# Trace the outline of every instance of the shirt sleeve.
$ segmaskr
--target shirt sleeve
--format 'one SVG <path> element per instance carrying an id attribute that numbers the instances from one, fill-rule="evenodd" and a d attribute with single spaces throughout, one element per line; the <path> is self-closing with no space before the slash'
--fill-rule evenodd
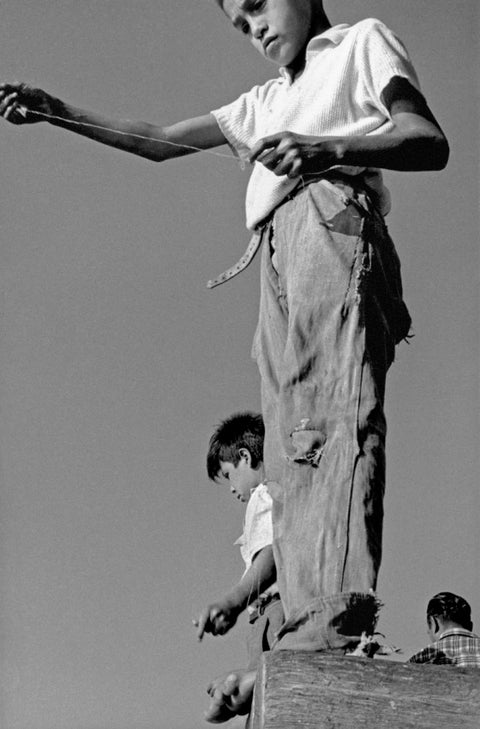
<path id="1" fill-rule="evenodd" d="M 241 158 L 247 160 L 251 149 L 261 135 L 260 131 L 265 106 L 271 86 L 277 81 L 271 80 L 260 86 L 255 86 L 249 91 L 243 94 L 231 103 L 211 111 L 228 143 Z"/>
<path id="2" fill-rule="evenodd" d="M 419 80 L 406 48 L 397 36 L 385 25 L 381 21 L 374 19 L 369 19 L 360 24 L 360 28 L 355 50 L 357 57 L 357 68 L 363 69 L 360 78 L 365 91 L 365 98 L 369 98 L 374 105 L 379 108 L 389 117 L 389 113 L 382 100 L 382 93 L 393 77 L 399 76 L 409 81 L 420 92 Z"/>
<path id="3" fill-rule="evenodd" d="M 264 548 L 272 544 L 273 538 L 272 515 L 272 500 L 265 486 L 260 488 L 259 492 L 252 497 L 256 501 L 251 505 L 254 507 L 247 516 L 245 525 L 246 537 L 245 541 L 248 546 L 248 559 L 251 564 L 256 554 Z"/>

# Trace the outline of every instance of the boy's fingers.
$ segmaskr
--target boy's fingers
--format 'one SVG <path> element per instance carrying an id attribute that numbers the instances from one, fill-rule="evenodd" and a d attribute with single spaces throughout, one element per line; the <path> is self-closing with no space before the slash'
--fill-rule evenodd
<path id="1" fill-rule="evenodd" d="M 18 108 L 18 106 L 16 102 L 7 107 L 5 111 L 3 113 L 3 117 L 8 121 L 12 121 L 11 117 L 14 115 Z"/>
<path id="2" fill-rule="evenodd" d="M 282 138 L 282 134 L 275 134 L 263 138 L 256 143 L 253 147 L 250 154 L 249 161 L 252 163 L 256 161 L 261 154 L 267 150 L 274 148 L 278 145 Z"/>
<path id="3" fill-rule="evenodd" d="M 238 694 L 239 688 L 239 678 L 238 674 L 234 673 L 230 673 L 225 679 L 223 687 L 223 694 L 228 697 L 231 697 Z"/>
<path id="4" fill-rule="evenodd" d="M 6 120 L 9 120 L 10 115 L 12 114 L 15 109 L 15 105 L 13 105 L 6 107 L 7 108 L 3 111 L 3 115 Z"/>
<path id="5" fill-rule="evenodd" d="M 14 97 L 18 97 L 22 90 L 22 86 L 19 84 L 8 84 L 4 83 L 0 85 L 0 100 L 6 101 L 9 98 Z"/>
<path id="6" fill-rule="evenodd" d="M 206 618 L 203 614 L 198 620 L 193 622 L 197 628 L 197 638 L 200 642 L 201 641 L 206 631 L 206 624 L 208 619 L 208 615 Z"/>
<path id="7" fill-rule="evenodd" d="M 0 104 L 0 111 L 2 111 L 8 107 L 12 102 L 16 101 L 18 97 L 16 92 L 12 92 L 4 96 Z"/>
<path id="8" fill-rule="evenodd" d="M 256 161 L 259 162 L 270 169 L 274 168 L 279 162 L 278 157 L 277 149 L 269 149 L 261 153 L 258 157 Z"/>
<path id="9" fill-rule="evenodd" d="M 215 609 L 211 609 L 210 607 L 204 611 L 194 623 L 198 629 L 197 632 L 197 637 L 199 641 L 201 641 L 205 633 L 213 632 L 214 624 L 215 619 L 219 611 Z"/>

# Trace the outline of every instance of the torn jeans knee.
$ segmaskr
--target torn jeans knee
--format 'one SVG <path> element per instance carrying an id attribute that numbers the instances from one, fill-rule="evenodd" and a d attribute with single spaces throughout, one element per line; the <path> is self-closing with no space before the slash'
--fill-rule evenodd
<path id="1" fill-rule="evenodd" d="M 295 427 L 290 436 L 292 445 L 294 449 L 293 455 L 285 457 L 291 463 L 309 465 L 316 468 L 319 464 L 325 447 L 327 436 L 323 429 L 315 427 L 309 418 L 305 418 L 300 421 L 300 424 Z"/>

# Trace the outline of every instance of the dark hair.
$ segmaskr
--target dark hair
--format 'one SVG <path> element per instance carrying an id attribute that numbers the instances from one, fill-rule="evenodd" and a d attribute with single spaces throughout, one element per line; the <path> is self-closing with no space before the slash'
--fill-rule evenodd
<path id="1" fill-rule="evenodd" d="M 427 617 L 439 617 L 457 623 L 467 630 L 471 631 L 473 627 L 471 616 L 471 608 L 467 601 L 461 597 L 449 592 L 441 592 L 434 596 L 429 602 L 427 608 Z"/>
<path id="2" fill-rule="evenodd" d="M 240 460 L 239 450 L 243 448 L 247 449 L 251 456 L 251 462 L 252 468 L 256 469 L 263 460 L 264 426 L 262 415 L 249 412 L 242 412 L 234 414 L 220 423 L 210 439 L 206 462 L 208 475 L 211 480 L 217 480 L 220 469 L 220 461 L 229 462 L 236 466 Z"/>

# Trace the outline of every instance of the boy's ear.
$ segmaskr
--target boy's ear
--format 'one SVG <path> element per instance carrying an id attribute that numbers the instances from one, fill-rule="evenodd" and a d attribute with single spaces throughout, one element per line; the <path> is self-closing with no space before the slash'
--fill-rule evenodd
<path id="1" fill-rule="evenodd" d="M 439 630 L 439 626 L 438 621 L 435 616 L 428 616 L 427 619 L 427 623 L 429 630 L 433 633 L 431 634 L 436 634 Z"/>
<path id="2" fill-rule="evenodd" d="M 249 450 L 247 448 L 241 447 L 238 452 L 240 457 L 240 458 L 245 460 L 248 466 L 251 466 L 251 454 Z"/>

